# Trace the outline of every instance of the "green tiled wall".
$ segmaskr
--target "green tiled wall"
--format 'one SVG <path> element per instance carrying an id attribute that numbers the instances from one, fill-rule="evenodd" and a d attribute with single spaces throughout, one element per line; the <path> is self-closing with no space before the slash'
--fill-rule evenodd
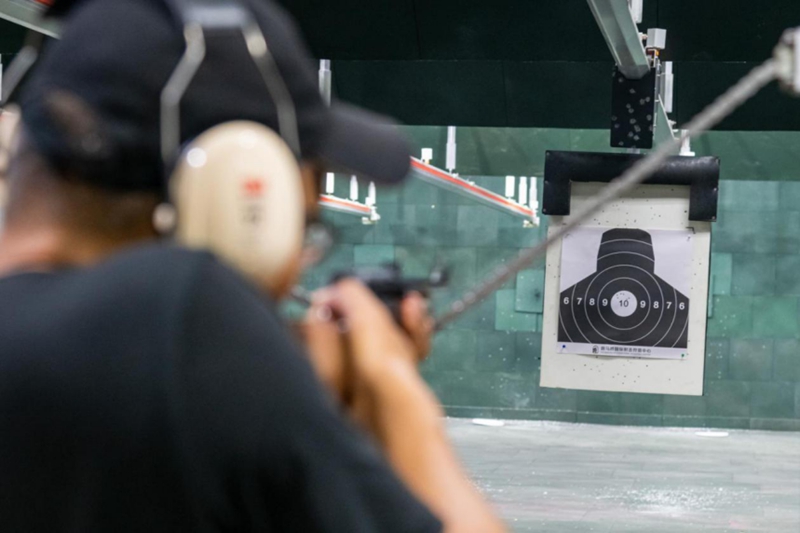
<path id="1" fill-rule="evenodd" d="M 435 339 L 433 355 L 422 371 L 452 415 L 534 419 L 617 424 L 800 430 L 800 200 L 800 175 L 800 157 L 784 154 L 776 158 L 761 149 L 770 144 L 753 134 L 716 133 L 696 146 L 697 152 L 721 154 L 723 168 L 719 220 L 713 230 L 706 369 L 706 395 L 700 398 L 544 389 L 539 387 L 544 264 L 532 265 L 476 309 L 448 327 Z M 397 260 L 411 276 L 425 275 L 438 260 L 452 266 L 452 284 L 432 297 L 437 312 L 498 265 L 544 237 L 547 228 L 527 229 L 516 219 L 416 180 L 399 189 L 379 192 L 378 203 L 382 220 L 377 226 L 363 226 L 358 219 L 338 214 L 326 215 L 338 230 L 338 246 L 324 264 L 308 274 L 305 283 L 312 288 L 324 284 L 335 272 L 355 265 L 370 265 Z M 461 130 L 459 136 L 459 166 L 479 176 L 469 178 L 500 193 L 504 187 L 504 178 L 484 175 L 541 175 L 544 151 L 548 149 L 603 150 L 608 132 L 584 130 Z M 415 128 L 410 130 L 421 146 L 434 146 L 438 158 L 445 139 L 442 128 Z M 800 140 L 797 134 L 763 134 L 771 137 L 774 152 Z M 337 180 L 337 194 L 347 195 L 347 179 Z M 756 152 L 763 161 L 748 160 Z"/>

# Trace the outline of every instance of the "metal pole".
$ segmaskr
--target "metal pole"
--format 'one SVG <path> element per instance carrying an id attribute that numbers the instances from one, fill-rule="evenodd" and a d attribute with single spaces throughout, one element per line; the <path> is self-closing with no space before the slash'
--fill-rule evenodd
<path id="1" fill-rule="evenodd" d="M 331 61 L 324 59 L 320 61 L 319 79 L 320 91 L 324 100 L 329 107 L 331 105 L 332 97 L 332 80 Z"/>

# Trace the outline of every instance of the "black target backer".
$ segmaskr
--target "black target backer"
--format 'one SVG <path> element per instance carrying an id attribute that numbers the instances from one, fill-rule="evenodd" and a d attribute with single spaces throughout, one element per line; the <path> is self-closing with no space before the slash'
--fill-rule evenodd
<path id="1" fill-rule="evenodd" d="M 558 353 L 641 358 L 682 359 L 688 356 L 689 299 L 693 233 L 689 230 L 648 230 L 624 228 L 613 229 L 584 227 L 570 232 L 564 239 L 562 246 L 561 283 L 559 307 Z"/>

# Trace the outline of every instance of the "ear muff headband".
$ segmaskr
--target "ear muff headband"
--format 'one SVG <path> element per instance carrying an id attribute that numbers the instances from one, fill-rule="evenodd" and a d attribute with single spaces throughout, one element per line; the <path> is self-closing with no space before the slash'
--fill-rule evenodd
<path id="1" fill-rule="evenodd" d="M 195 139 L 183 152 L 167 185 L 166 197 L 174 202 L 175 237 L 183 244 L 195 248 L 209 249 L 275 294 L 286 289 L 301 252 L 305 219 L 302 180 L 298 164 L 301 153 L 296 109 L 287 85 L 276 64 L 261 30 L 250 12 L 236 2 L 222 4 L 205 0 L 170 0 L 170 5 L 183 24 L 186 50 L 161 94 L 161 148 L 165 171 L 169 173 L 170 161 L 177 155 L 181 141 L 180 103 L 206 56 L 206 29 L 241 31 L 251 57 L 277 110 L 279 135 L 265 126 L 251 122 L 232 122 L 216 126 Z"/>
<path id="2" fill-rule="evenodd" d="M 223 4 L 206 0 L 171 0 L 167 3 L 179 17 L 183 27 L 186 49 L 178 65 L 168 81 L 161 95 L 161 134 L 162 156 L 166 163 L 177 154 L 180 144 L 180 103 L 206 56 L 205 31 L 210 29 L 240 31 L 245 40 L 247 49 L 263 80 L 267 91 L 277 110 L 278 122 L 278 132 L 298 159 L 301 155 L 296 109 L 287 85 L 276 64 L 260 27 L 249 11 L 236 1 L 230 1 Z"/>

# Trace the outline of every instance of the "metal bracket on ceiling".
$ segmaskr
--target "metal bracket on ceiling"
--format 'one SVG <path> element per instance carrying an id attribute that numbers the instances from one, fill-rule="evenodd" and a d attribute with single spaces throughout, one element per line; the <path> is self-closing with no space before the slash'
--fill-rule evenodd
<path id="1" fill-rule="evenodd" d="M 624 0 L 588 0 L 589 5 L 619 69 L 628 79 L 640 79 L 650 71 L 651 66 L 642 43 L 641 37 L 632 13 L 631 6 Z"/>
<path id="2" fill-rule="evenodd" d="M 661 61 L 660 54 L 666 47 L 667 31 L 662 29 L 648 29 L 647 50 L 652 56 L 652 61 L 657 73 L 656 108 L 653 143 L 654 147 L 673 140 L 677 137 L 674 127 L 674 123 L 670 120 L 668 115 L 673 112 L 674 102 L 674 84 L 673 63 Z M 672 152 L 677 155 L 679 151 Z"/>
<path id="3" fill-rule="evenodd" d="M 331 61 L 324 59 L 320 60 L 319 79 L 320 91 L 324 100 L 329 107 L 332 100 L 332 78 Z"/>
<path id="4" fill-rule="evenodd" d="M 631 81 L 627 83 L 613 83 L 614 101 L 621 105 L 620 109 L 614 109 L 612 120 L 612 146 L 626 148 L 645 149 L 673 139 L 675 135 L 672 123 L 667 116 L 673 109 L 674 76 L 671 62 L 662 62 L 660 56 L 666 45 L 667 30 L 655 28 L 648 30 L 645 46 L 642 42 L 643 37 L 636 24 L 642 22 L 643 0 L 587 0 L 615 61 L 619 74 Z M 641 107 L 641 88 L 636 84 L 636 80 L 643 80 L 652 70 L 656 72 L 654 97 L 645 121 L 631 119 L 627 114 L 619 112 L 625 107 L 630 111 Z M 650 94 L 654 91 L 651 82 L 647 82 Z M 649 132 L 652 127 L 652 138 Z"/>
<path id="5" fill-rule="evenodd" d="M 793 38 L 794 72 L 792 82 L 793 89 L 795 93 L 800 94 L 800 28 L 797 28 L 792 31 Z"/>
<path id="6" fill-rule="evenodd" d="M 449 173 L 457 176 L 456 170 L 457 166 L 457 128 L 454 126 L 449 126 L 447 130 L 448 136 L 446 150 L 446 168 Z"/>
<path id="7" fill-rule="evenodd" d="M 674 123 L 669 119 L 668 114 L 667 107 L 662 99 L 663 95 L 657 99 L 655 120 L 654 125 L 654 132 L 653 145 L 658 146 L 663 143 L 671 141 L 677 137 L 674 130 Z M 677 155 L 677 151 L 673 152 Z"/>
<path id="8" fill-rule="evenodd" d="M 641 24 L 643 20 L 643 8 L 644 0 L 628 0 L 629 7 L 633 18 L 635 23 Z"/>
<path id="9" fill-rule="evenodd" d="M 783 88 L 793 94 L 800 96 L 800 28 L 795 28 L 786 31 L 774 53 L 774 59 L 777 64 L 777 75 Z"/>
<path id="10" fill-rule="evenodd" d="M 673 62 L 669 61 L 667 62 L 663 62 L 661 93 L 662 99 L 666 113 L 672 113 L 674 108 L 674 85 Z"/>

